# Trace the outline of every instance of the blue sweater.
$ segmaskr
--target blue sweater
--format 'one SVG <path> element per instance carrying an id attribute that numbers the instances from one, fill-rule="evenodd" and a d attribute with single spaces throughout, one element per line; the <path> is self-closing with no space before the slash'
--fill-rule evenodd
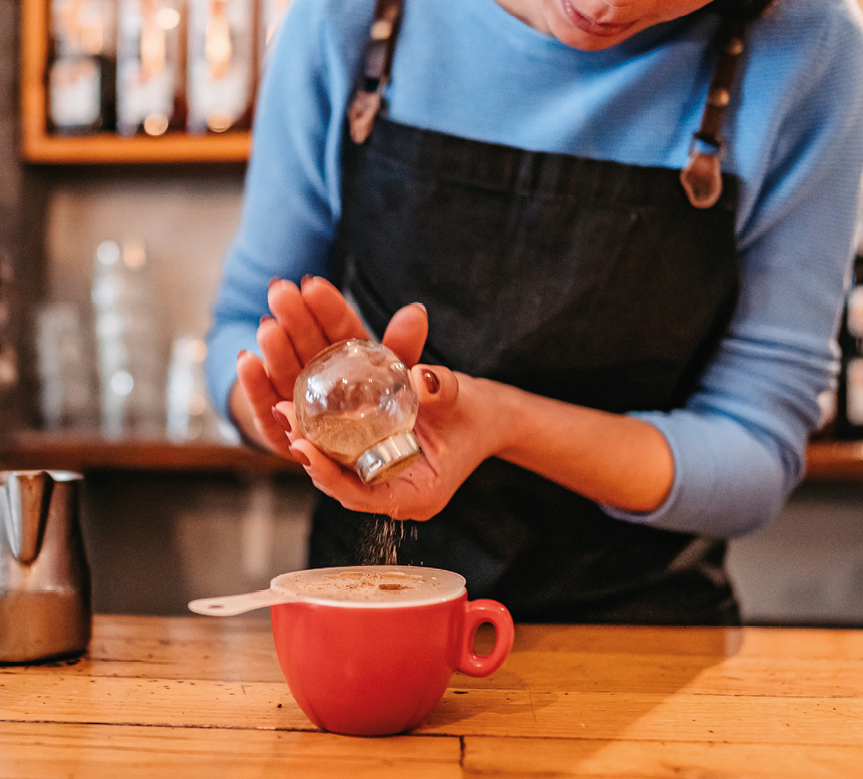
<path id="1" fill-rule="evenodd" d="M 804 472 L 806 439 L 820 417 L 817 396 L 836 380 L 835 339 L 853 244 L 863 157 L 863 41 L 860 13 L 854 0 L 777 0 L 773 9 L 751 26 L 725 124 L 723 169 L 742 181 L 736 227 L 742 285 L 740 301 L 728 335 L 685 408 L 666 413 L 638 410 L 637 415 L 655 425 L 668 440 L 676 463 L 675 480 L 667 501 L 653 514 L 633 514 L 606 509 L 614 517 L 670 529 L 728 538 L 757 529 L 772 519 Z M 489 142 L 649 166 L 683 167 L 705 103 L 713 61 L 709 44 L 719 20 L 709 6 L 687 17 L 649 29 L 610 49 L 593 53 L 575 50 L 526 26 L 490 0 L 407 0 L 387 94 L 389 118 L 402 123 Z M 294 0 L 275 46 L 259 96 L 241 225 L 226 259 L 209 339 L 208 376 L 215 403 L 225 410 L 239 348 L 256 351 L 255 334 L 271 277 L 327 276 L 340 209 L 340 156 L 344 115 L 369 28 L 374 0 Z"/>

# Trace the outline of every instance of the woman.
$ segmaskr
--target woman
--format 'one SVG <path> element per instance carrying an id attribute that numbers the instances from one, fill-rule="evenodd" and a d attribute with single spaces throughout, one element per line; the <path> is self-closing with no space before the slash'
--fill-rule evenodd
<path id="1" fill-rule="evenodd" d="M 227 260 L 211 335 L 209 372 L 213 394 L 247 437 L 301 462 L 325 496 L 314 513 L 309 565 L 354 563 L 364 527 L 375 514 L 416 521 L 399 550 L 399 562 L 450 568 L 466 575 L 471 595 L 497 597 L 521 620 L 733 624 L 740 618 L 723 566 L 725 540 L 769 523 L 803 473 L 806 439 L 818 419 L 817 395 L 833 381 L 833 344 L 851 250 L 863 153 L 863 51 L 858 10 L 851 0 L 776 0 L 775 4 L 697 0 L 380 0 L 294 0 L 260 95 L 242 226 Z M 422 402 L 416 429 L 425 458 L 383 486 L 366 487 L 297 434 L 291 401 L 293 380 L 301 366 L 327 343 L 364 332 L 384 339 L 414 370 Z"/>

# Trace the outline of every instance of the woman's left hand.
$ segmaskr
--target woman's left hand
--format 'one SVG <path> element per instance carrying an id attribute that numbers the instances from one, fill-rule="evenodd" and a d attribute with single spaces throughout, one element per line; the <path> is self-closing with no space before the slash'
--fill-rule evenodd
<path id="1" fill-rule="evenodd" d="M 363 484 L 354 471 L 343 467 L 327 457 L 298 432 L 293 402 L 281 401 L 275 407 L 282 417 L 291 443 L 291 453 L 305 468 L 317 488 L 340 502 L 345 508 L 361 512 L 385 514 L 397 519 L 428 520 L 440 512 L 463 482 L 483 460 L 494 454 L 499 444 L 488 398 L 483 398 L 483 387 L 491 384 L 436 366 L 415 365 L 412 371 L 419 398 L 419 410 L 414 430 L 424 455 L 408 468 L 389 480 L 369 485 Z"/>

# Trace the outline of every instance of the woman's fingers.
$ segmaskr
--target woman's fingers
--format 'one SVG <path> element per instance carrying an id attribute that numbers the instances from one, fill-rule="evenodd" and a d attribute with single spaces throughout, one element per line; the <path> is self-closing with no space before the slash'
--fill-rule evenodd
<path id="1" fill-rule="evenodd" d="M 273 417 L 272 407 L 282 399 L 273 386 L 261 360 L 250 352 L 242 351 L 238 357 L 237 366 L 238 379 L 243 390 L 252 407 L 257 428 L 263 436 L 279 454 L 288 457 L 290 445 L 284 430 Z"/>
<path id="2" fill-rule="evenodd" d="M 292 399 L 294 384 L 299 373 L 303 368 L 285 329 L 272 317 L 266 316 L 261 319 L 256 338 L 262 353 L 264 366 L 272 385 L 280 399 Z"/>
<path id="3" fill-rule="evenodd" d="M 352 470 L 346 469 L 326 456 L 301 435 L 296 419 L 294 403 L 282 400 L 273 407 L 273 415 L 287 434 L 290 444 L 290 455 L 305 468 L 312 478 L 315 486 L 327 495 L 340 498 L 345 493 L 355 497 L 366 489 Z"/>
<path id="4" fill-rule="evenodd" d="M 352 309 L 338 289 L 329 281 L 321 277 L 313 277 L 303 283 L 300 295 L 329 342 L 333 343 L 350 338 L 368 339 L 369 336 L 356 312 Z"/>
<path id="5" fill-rule="evenodd" d="M 387 327 L 382 340 L 383 344 L 394 351 L 409 368 L 419 360 L 424 347 L 428 333 L 428 315 L 424 306 L 420 303 L 412 303 L 396 312 Z"/>
<path id="6" fill-rule="evenodd" d="M 286 333 L 301 364 L 304 365 L 330 343 L 315 317 L 306 305 L 297 285 L 287 280 L 277 280 L 271 284 L 268 294 L 268 304 L 273 315 Z"/>
<path id="7" fill-rule="evenodd" d="M 353 469 L 344 467 L 325 455 L 301 435 L 295 416 L 295 405 L 291 402 L 283 401 L 276 404 L 272 412 L 287 433 L 291 443 L 290 453 L 293 458 L 303 466 L 317 488 L 329 496 L 339 500 L 344 507 L 357 511 L 377 513 L 389 513 L 393 516 L 397 516 L 400 504 L 403 509 L 409 505 L 397 498 L 407 490 L 411 498 L 415 496 L 415 489 L 395 482 L 372 485 L 364 485 Z M 411 518 L 406 515 L 398 518 Z"/>
<path id="8" fill-rule="evenodd" d="M 271 285 L 268 297 L 270 308 L 279 323 L 284 329 L 302 366 L 329 344 L 350 338 L 370 338 L 357 312 L 349 305 L 340 291 L 329 281 L 321 277 L 311 277 L 304 281 L 301 289 L 290 281 L 278 280 Z M 418 361 L 424 347 L 428 332 L 428 317 L 425 307 L 418 302 L 398 310 L 387 327 L 382 340 L 390 348 L 410 367 Z"/>
<path id="9" fill-rule="evenodd" d="M 459 392 L 459 382 L 456 374 L 444 366 L 434 366 L 418 364 L 411 369 L 421 409 L 424 414 L 438 415 L 449 411 L 457 400 Z"/>

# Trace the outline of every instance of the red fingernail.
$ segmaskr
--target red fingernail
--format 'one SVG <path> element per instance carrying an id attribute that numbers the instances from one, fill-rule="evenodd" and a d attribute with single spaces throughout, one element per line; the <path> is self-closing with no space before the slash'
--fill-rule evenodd
<path id="1" fill-rule="evenodd" d="M 314 278 L 315 277 L 311 274 L 307 274 L 302 277 L 300 286 L 301 290 L 305 286 L 307 282 Z"/>
<path id="2" fill-rule="evenodd" d="M 274 317 L 268 314 L 264 314 L 260 319 L 259 322 L 259 326 L 264 324 L 265 322 L 274 321 Z"/>
<path id="3" fill-rule="evenodd" d="M 440 382 L 438 376 L 430 370 L 426 369 L 422 371 L 422 376 L 429 394 L 436 394 L 440 388 Z"/>
<path id="4" fill-rule="evenodd" d="M 290 433 L 292 429 L 291 425 L 286 415 L 274 406 L 272 410 L 273 415 L 277 422 L 285 429 L 286 433 Z"/>
<path id="5" fill-rule="evenodd" d="M 249 352 L 245 349 L 240 349 L 237 356 L 237 361 Z"/>
<path id="6" fill-rule="evenodd" d="M 303 452 L 293 447 L 289 447 L 289 451 L 296 461 L 300 463 L 303 467 L 307 467 L 311 465 L 310 461 Z"/>
<path id="7" fill-rule="evenodd" d="M 268 285 L 268 289 L 272 289 L 273 285 L 280 281 L 281 281 L 280 277 L 274 277 L 272 278 L 271 278 Z"/>

